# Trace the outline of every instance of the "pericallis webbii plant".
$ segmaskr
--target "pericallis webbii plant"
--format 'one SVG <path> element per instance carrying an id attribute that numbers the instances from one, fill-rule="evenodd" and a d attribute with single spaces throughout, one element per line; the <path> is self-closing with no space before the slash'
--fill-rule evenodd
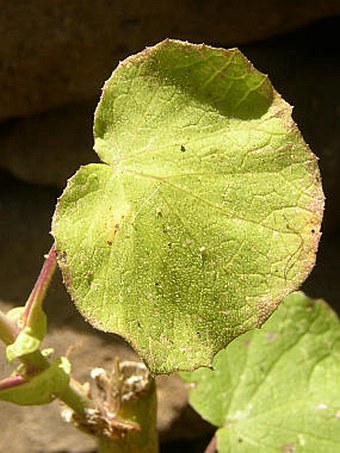
<path id="1" fill-rule="evenodd" d="M 310 300 L 301 293 L 289 294 L 298 289 L 314 265 L 319 240 L 324 201 L 317 161 L 291 118 L 291 108 L 273 88 L 267 76 L 257 71 L 238 49 L 225 50 L 168 39 L 123 61 L 105 84 L 94 120 L 95 149 L 102 162 L 81 167 L 68 183 L 57 204 L 51 228 L 55 243 L 26 306 L 1 317 L 0 328 L 9 360 L 20 359 L 24 364 L 0 385 L 0 398 L 21 404 L 44 404 L 57 397 L 67 405 L 66 418 L 84 431 L 97 436 L 99 452 L 157 452 L 155 429 L 156 409 L 153 375 L 183 371 L 183 379 L 196 385 L 189 396 L 194 407 L 219 429 L 209 448 L 224 452 L 314 451 L 315 447 L 333 453 L 339 435 L 336 430 L 338 395 L 330 384 L 339 368 L 339 325 L 336 316 L 324 302 Z M 97 329 L 118 334 L 129 342 L 146 365 L 115 363 L 111 372 L 95 368 L 92 373 L 92 388 L 70 379 L 70 365 L 66 357 L 52 361 L 39 349 L 46 329 L 41 303 L 56 260 L 60 266 L 65 284 L 81 315 Z"/>

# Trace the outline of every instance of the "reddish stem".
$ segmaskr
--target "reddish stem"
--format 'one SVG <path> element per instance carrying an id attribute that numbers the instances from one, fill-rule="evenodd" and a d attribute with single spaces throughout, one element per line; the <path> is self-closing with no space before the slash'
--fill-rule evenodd
<path id="1" fill-rule="evenodd" d="M 43 301 L 46 291 L 48 287 L 56 266 L 56 251 L 54 242 L 51 248 L 44 263 L 40 273 L 32 291 L 29 297 L 24 315 L 24 326 L 26 326 L 33 306 L 38 302 L 38 303 Z"/>
<path id="2" fill-rule="evenodd" d="M 217 438 L 215 434 L 206 448 L 205 452 L 203 453 L 216 453 L 217 451 Z"/>
<path id="3" fill-rule="evenodd" d="M 27 381 L 20 375 L 14 375 L 16 376 L 11 376 L 0 381 L 0 391 L 2 390 L 6 390 L 21 385 Z"/>

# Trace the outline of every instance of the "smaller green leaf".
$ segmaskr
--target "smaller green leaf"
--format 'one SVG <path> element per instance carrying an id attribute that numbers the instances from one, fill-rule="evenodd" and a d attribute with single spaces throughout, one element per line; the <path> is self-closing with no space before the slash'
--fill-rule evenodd
<path id="1" fill-rule="evenodd" d="M 64 391 L 69 382 L 69 377 L 71 369 L 71 365 L 66 357 L 61 357 L 53 362 L 48 369 L 45 370 L 31 378 L 23 379 L 22 382 L 16 383 L 14 380 L 14 385 L 11 387 L 0 389 L 0 400 L 8 401 L 16 404 L 25 406 L 32 405 L 41 405 L 50 403 Z"/>
<path id="2" fill-rule="evenodd" d="M 46 333 L 47 322 L 45 313 L 40 307 L 36 307 L 36 309 L 32 312 L 29 320 L 30 322 L 21 330 L 14 343 L 7 346 L 6 353 L 7 360 L 10 362 L 25 355 L 38 350 Z M 13 312 L 11 316 L 18 321 L 20 326 L 20 317 L 24 316 L 26 308 L 24 307 L 18 307 L 10 311 Z"/>
<path id="3" fill-rule="evenodd" d="M 182 373 L 182 377 L 187 381 L 196 383 L 196 387 L 190 391 L 190 403 L 203 417 L 218 427 L 217 436 L 219 453 L 240 452 L 315 452 L 332 453 L 338 450 L 340 443 L 340 335 L 339 322 L 335 313 L 322 300 L 314 301 L 308 298 L 300 291 L 287 297 L 275 313 L 265 324 L 261 330 L 253 330 L 239 337 L 217 355 L 214 361 L 214 369 L 200 369 L 191 373 Z"/>

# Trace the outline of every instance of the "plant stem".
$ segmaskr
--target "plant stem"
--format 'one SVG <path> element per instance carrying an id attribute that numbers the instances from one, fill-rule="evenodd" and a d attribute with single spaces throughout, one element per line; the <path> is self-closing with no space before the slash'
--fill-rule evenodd
<path id="1" fill-rule="evenodd" d="M 33 375 L 43 371 L 49 368 L 50 364 L 48 360 L 43 355 L 40 350 L 37 350 L 33 352 L 20 357 L 20 361 L 25 365 L 25 370 L 27 374 L 31 374 Z"/>
<path id="2" fill-rule="evenodd" d="M 217 438 L 215 434 L 213 437 L 206 448 L 206 449 L 204 453 L 216 453 L 217 451 Z"/>
<path id="3" fill-rule="evenodd" d="M 72 409 L 77 415 L 80 420 L 85 420 L 86 416 L 86 409 L 92 407 L 92 402 L 80 389 L 80 384 L 72 378 L 62 394 L 58 395 L 58 399 Z M 43 371 L 50 367 L 50 363 L 41 352 L 42 351 L 38 350 L 20 358 L 21 362 L 25 365 L 27 371 L 31 373 L 38 373 Z"/>
<path id="4" fill-rule="evenodd" d="M 75 412 L 80 420 L 86 420 L 87 414 L 87 409 L 94 407 L 91 401 L 79 388 L 79 384 L 72 378 L 71 378 L 68 386 L 62 394 L 58 398 Z"/>
<path id="5" fill-rule="evenodd" d="M 107 414 L 111 413 L 110 396 L 112 389 L 116 389 L 120 395 L 120 399 L 119 408 L 116 413 L 106 420 L 112 429 L 112 435 L 98 435 L 97 445 L 99 453 L 158 453 L 158 440 L 156 427 L 157 409 L 156 386 L 153 378 L 147 369 L 143 364 L 136 362 L 122 362 L 116 368 L 117 372 L 111 374 L 111 379 L 101 381 L 109 383 L 106 404 Z M 130 426 L 130 429 L 121 431 L 122 425 Z M 112 401 L 114 407 L 116 402 Z"/>
<path id="6" fill-rule="evenodd" d="M 26 381 L 25 380 L 22 376 L 18 375 L 14 375 L 16 376 L 11 376 L 0 381 L 0 390 L 6 390 L 6 389 L 15 387 L 24 383 Z"/>
<path id="7" fill-rule="evenodd" d="M 31 293 L 26 304 L 24 313 L 23 326 L 19 327 L 15 321 L 11 319 L 4 313 L 0 309 L 0 340 L 4 342 L 7 345 L 12 344 L 15 340 L 20 331 L 20 329 L 28 325 L 30 317 L 33 315 L 34 310 L 40 309 L 50 282 L 56 267 L 56 255 L 55 244 L 53 244 L 49 252 Z"/>
<path id="8" fill-rule="evenodd" d="M 42 268 L 31 293 L 29 297 L 25 307 L 24 320 L 24 326 L 28 325 L 30 319 L 34 314 L 34 310 L 40 309 L 56 267 L 56 253 L 55 244 L 54 242 L 45 260 Z"/>

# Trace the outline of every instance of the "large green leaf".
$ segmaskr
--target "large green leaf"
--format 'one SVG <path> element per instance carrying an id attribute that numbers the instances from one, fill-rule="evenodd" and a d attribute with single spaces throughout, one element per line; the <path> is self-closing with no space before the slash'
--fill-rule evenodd
<path id="1" fill-rule="evenodd" d="M 218 446 L 219 453 L 250 452 L 261 452 L 265 453 L 278 452 L 314 452 L 333 453 L 340 450 L 340 326 L 336 314 L 321 300 L 313 301 L 300 292 L 288 296 L 278 309 L 260 330 L 251 331 L 237 338 L 224 350 L 218 353 L 214 361 L 214 370 L 200 369 L 190 373 L 183 373 L 184 379 L 197 384 L 190 392 L 190 403 L 204 418 L 220 428 L 217 432 Z"/>
<path id="2" fill-rule="evenodd" d="M 314 264 L 323 207 L 323 198 L 316 158 L 304 142 L 291 118 L 291 107 L 275 92 L 266 76 L 257 71 L 237 49 L 226 50 L 168 40 L 131 57 L 120 64 L 106 84 L 95 117 L 95 149 L 105 164 L 92 164 L 81 168 L 69 182 L 56 208 L 52 232 L 56 239 L 58 258 L 67 287 L 80 311 L 90 323 L 101 330 L 114 332 L 126 338 L 140 354 L 154 372 L 168 372 L 211 364 L 213 355 L 241 333 L 264 322 L 285 295 L 300 285 Z"/>

